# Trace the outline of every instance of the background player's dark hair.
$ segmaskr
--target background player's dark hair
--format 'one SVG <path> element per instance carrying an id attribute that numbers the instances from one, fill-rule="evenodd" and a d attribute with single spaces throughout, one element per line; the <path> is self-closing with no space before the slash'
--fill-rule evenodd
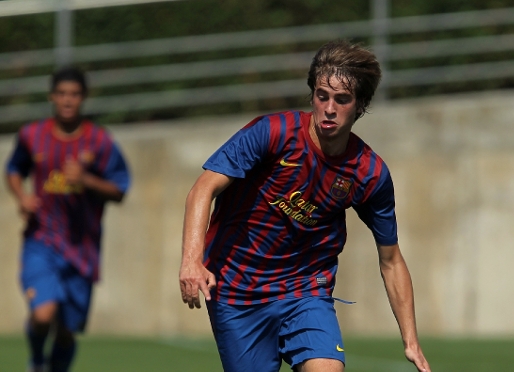
<path id="1" fill-rule="evenodd" d="M 88 92 L 88 89 L 86 80 L 85 75 L 83 71 L 76 67 L 71 66 L 67 66 L 60 69 L 53 73 L 51 80 L 51 92 L 55 91 L 58 84 L 64 81 L 71 81 L 76 82 L 81 85 L 83 95 L 86 96 Z"/>
<path id="2" fill-rule="evenodd" d="M 307 83 L 311 90 L 311 100 L 312 100 L 316 83 L 321 79 L 325 79 L 328 85 L 330 77 L 334 76 L 345 85 L 347 89 L 355 95 L 357 102 L 357 106 L 358 112 L 356 120 L 364 115 L 369 105 L 381 78 L 381 71 L 379 63 L 373 53 L 363 47 L 359 44 L 353 44 L 344 40 L 338 40 L 327 43 L 320 48 L 314 57 L 311 64 L 308 75 Z"/>

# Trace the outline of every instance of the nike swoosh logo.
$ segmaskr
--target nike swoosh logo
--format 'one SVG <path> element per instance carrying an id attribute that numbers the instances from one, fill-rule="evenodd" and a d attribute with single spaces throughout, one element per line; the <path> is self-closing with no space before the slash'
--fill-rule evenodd
<path id="1" fill-rule="evenodd" d="M 298 163 L 292 163 L 288 162 L 284 159 L 283 158 L 280 162 L 280 165 L 288 167 L 297 167 L 302 165 Z"/>
<path id="2" fill-rule="evenodd" d="M 336 349 L 338 352 L 344 352 L 344 349 L 342 348 L 338 345 L 337 344 Z"/>

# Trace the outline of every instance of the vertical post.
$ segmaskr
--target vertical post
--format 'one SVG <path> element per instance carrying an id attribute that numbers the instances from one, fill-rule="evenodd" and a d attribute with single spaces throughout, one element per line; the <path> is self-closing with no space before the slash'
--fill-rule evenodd
<path id="1" fill-rule="evenodd" d="M 386 100 L 388 97 L 389 70 L 388 72 L 388 54 L 389 50 L 388 45 L 389 20 L 388 16 L 389 12 L 389 0 L 371 0 L 373 35 L 373 49 L 381 65 L 382 71 L 382 81 L 376 94 L 375 100 Z"/>
<path id="2" fill-rule="evenodd" d="M 55 0 L 56 9 L 55 22 L 55 30 L 54 45 L 56 66 L 61 67 L 72 63 L 73 24 L 73 13 L 69 5 L 69 0 Z"/>

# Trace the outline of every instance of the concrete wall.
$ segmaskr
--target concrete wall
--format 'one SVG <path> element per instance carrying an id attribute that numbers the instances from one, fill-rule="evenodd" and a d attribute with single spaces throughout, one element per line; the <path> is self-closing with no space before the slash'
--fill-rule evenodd
<path id="1" fill-rule="evenodd" d="M 425 334 L 464 335 L 514 334 L 514 320 L 511 315 L 514 304 L 514 272 L 511 268 L 514 257 L 512 242 L 514 235 L 514 135 L 512 122 L 514 118 L 514 92 L 488 93 L 482 94 L 433 98 L 374 105 L 371 113 L 357 122 L 355 129 L 387 162 L 392 173 L 396 191 L 400 243 L 413 277 L 419 330 Z M 254 116 L 249 115 L 242 117 L 216 118 L 112 128 L 129 161 L 134 178 L 133 188 L 122 206 L 111 205 L 106 212 L 102 280 L 96 289 L 89 327 L 89 333 L 160 335 L 210 335 L 210 330 L 205 309 L 191 311 L 181 302 L 178 283 L 182 218 L 185 196 L 201 171 L 201 164 L 222 142 Z M 350 210 L 348 214 L 349 239 L 341 258 L 335 296 L 356 301 L 355 305 L 336 305 L 343 331 L 364 334 L 397 334 L 397 327 L 390 310 L 379 274 L 374 243 L 368 230 Z M 0 187 L 0 333 L 20 332 L 26 312 L 17 279 L 21 224 L 12 200 L 1 182 Z M 0 137 L 0 162 L 4 164 L 13 143 L 13 136 Z"/>

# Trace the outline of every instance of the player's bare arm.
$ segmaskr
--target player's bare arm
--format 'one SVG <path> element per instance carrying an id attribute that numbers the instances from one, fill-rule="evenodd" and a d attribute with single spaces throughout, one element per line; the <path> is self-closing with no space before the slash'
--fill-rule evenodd
<path id="1" fill-rule="evenodd" d="M 63 165 L 62 170 L 67 182 L 72 185 L 80 185 L 97 193 L 107 200 L 121 202 L 125 194 L 119 190 L 117 186 L 113 183 L 88 172 L 84 168 L 81 162 L 75 159 L 67 158 Z"/>
<path id="2" fill-rule="evenodd" d="M 38 210 L 41 205 L 41 201 L 36 195 L 32 194 L 28 194 L 24 192 L 23 185 L 23 178 L 17 173 L 11 173 L 7 175 L 7 184 L 10 190 L 14 196 L 18 204 L 19 210 L 24 219 L 28 219 L 30 215 L 34 213 Z"/>
<path id="3" fill-rule="evenodd" d="M 182 262 L 179 276 L 182 299 L 191 309 L 201 307 L 199 295 L 200 290 L 208 302 L 211 298 L 209 290 L 215 286 L 215 276 L 205 268 L 203 264 L 203 259 L 206 231 L 208 226 L 212 200 L 218 195 L 232 182 L 232 178 L 210 171 L 205 171 L 198 179 L 187 196 L 183 231 L 182 254 Z"/>
<path id="4" fill-rule="evenodd" d="M 399 326 L 404 345 L 406 358 L 413 363 L 414 363 L 418 370 L 424 372 L 431 372 L 430 367 L 424 356 L 419 343 L 417 334 L 414 305 L 414 299 L 412 283 L 409 271 L 402 255 L 398 244 L 390 246 L 378 246 L 379 260 L 380 268 L 391 307 Z"/>

